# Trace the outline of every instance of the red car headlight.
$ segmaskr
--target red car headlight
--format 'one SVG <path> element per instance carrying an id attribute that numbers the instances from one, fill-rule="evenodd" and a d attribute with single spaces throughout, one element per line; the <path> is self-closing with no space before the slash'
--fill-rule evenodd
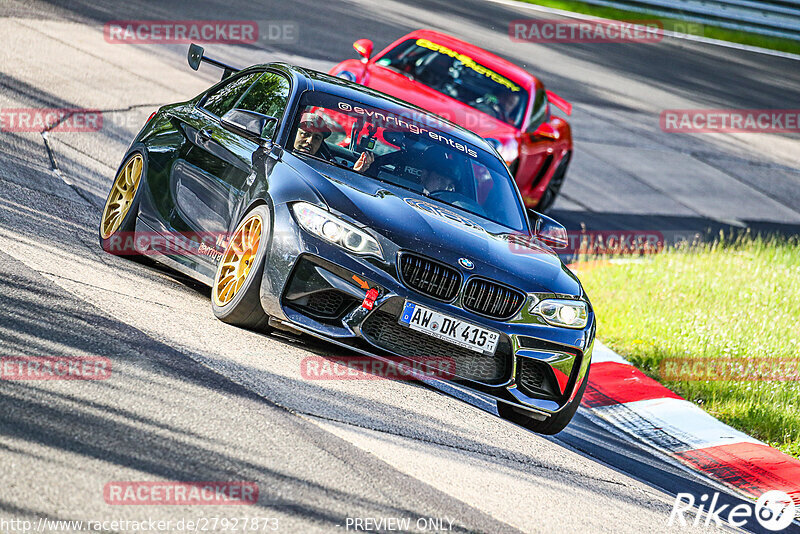
<path id="1" fill-rule="evenodd" d="M 493 145 L 499 154 L 509 166 L 519 157 L 519 147 L 517 141 L 514 139 L 508 139 L 503 141 L 493 138 L 486 138 Z"/>

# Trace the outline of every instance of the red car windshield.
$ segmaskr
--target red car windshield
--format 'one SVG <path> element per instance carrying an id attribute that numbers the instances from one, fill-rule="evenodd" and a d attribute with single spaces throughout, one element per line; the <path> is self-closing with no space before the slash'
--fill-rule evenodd
<path id="1" fill-rule="evenodd" d="M 428 86 L 437 91 L 515 127 L 521 128 L 529 95 L 522 87 L 462 53 L 426 39 L 407 39 L 375 61 L 377 65 L 389 68 Z"/>
<path id="2" fill-rule="evenodd" d="M 451 127 L 432 116 L 408 109 L 398 108 L 388 111 L 320 92 L 307 92 L 301 101 L 292 136 L 291 150 L 297 155 L 310 156 L 395 186 L 406 189 L 464 210 L 517 231 L 526 231 L 525 214 L 514 182 L 503 162 L 495 155 L 460 138 Z M 358 163 L 365 151 L 371 155 L 373 161 L 364 167 Z"/>

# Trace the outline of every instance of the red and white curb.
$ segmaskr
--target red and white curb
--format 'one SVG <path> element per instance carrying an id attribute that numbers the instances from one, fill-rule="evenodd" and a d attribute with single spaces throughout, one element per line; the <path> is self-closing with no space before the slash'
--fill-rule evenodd
<path id="1" fill-rule="evenodd" d="M 589 383 L 582 402 L 582 406 L 615 428 L 661 451 L 684 465 L 747 496 L 757 497 L 771 490 L 780 490 L 790 495 L 795 503 L 800 507 L 800 461 L 723 423 L 646 375 L 600 342 L 595 340 Z"/>

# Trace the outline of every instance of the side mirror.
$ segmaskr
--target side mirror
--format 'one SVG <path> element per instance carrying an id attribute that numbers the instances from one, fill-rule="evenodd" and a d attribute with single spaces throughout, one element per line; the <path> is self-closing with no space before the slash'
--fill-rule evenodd
<path id="1" fill-rule="evenodd" d="M 373 48 L 373 44 L 371 40 L 367 39 L 360 39 L 353 43 L 353 47 L 359 55 L 361 55 L 365 60 L 369 60 L 372 54 Z"/>
<path id="2" fill-rule="evenodd" d="M 548 122 L 544 122 L 531 134 L 532 136 L 546 138 L 555 140 L 559 138 L 559 132 Z"/>
<path id="3" fill-rule="evenodd" d="M 533 235 L 549 246 L 556 248 L 566 248 L 569 244 L 567 231 L 564 226 L 553 219 L 529 208 L 528 213 L 533 231 Z"/>
<path id="4" fill-rule="evenodd" d="M 221 119 L 222 124 L 238 131 L 251 139 L 261 142 L 266 141 L 265 134 L 269 125 L 277 123 L 277 118 L 251 111 L 242 109 L 233 109 L 225 113 Z"/>

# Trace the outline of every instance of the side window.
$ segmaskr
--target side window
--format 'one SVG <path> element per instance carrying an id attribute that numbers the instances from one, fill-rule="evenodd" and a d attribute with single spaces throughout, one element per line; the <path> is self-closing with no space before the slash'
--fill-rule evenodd
<path id="1" fill-rule="evenodd" d="M 262 74 L 261 71 L 240 76 L 228 83 L 218 88 L 205 99 L 202 107 L 211 113 L 220 117 L 230 110 L 256 78 Z"/>
<path id="2" fill-rule="evenodd" d="M 269 130 L 262 133 L 262 137 L 269 138 L 274 134 L 275 128 L 280 121 L 288 103 L 290 88 L 288 79 L 276 73 L 267 72 L 251 85 L 249 89 L 235 107 L 256 112 L 266 115 L 276 117 L 279 121 L 270 123 Z"/>
<path id="3" fill-rule="evenodd" d="M 530 122 L 527 128 L 527 132 L 533 132 L 547 119 L 548 105 L 545 90 L 537 89 L 530 118 Z"/>

